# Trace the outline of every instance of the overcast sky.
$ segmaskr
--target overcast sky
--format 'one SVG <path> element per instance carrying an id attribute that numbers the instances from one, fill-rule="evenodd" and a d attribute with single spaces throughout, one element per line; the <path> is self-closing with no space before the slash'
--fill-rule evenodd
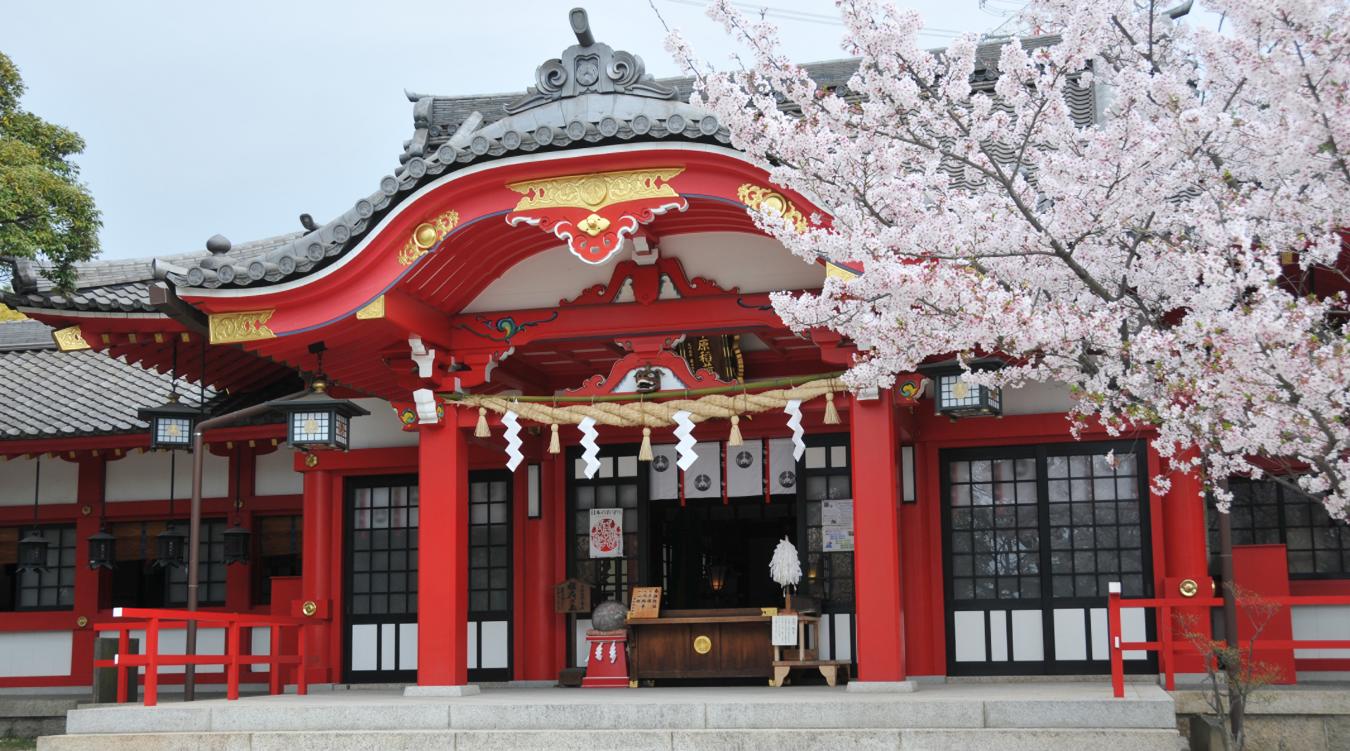
<path id="1" fill-rule="evenodd" d="M 309 213 L 324 222 L 376 188 L 381 177 L 396 168 L 403 141 L 412 135 L 411 108 L 402 91 L 454 95 L 520 91 L 533 82 L 534 67 L 575 42 L 565 17 L 574 0 L 423 1 L 373 0 L 182 2 L 30 0 L 4 3 L 0 47 L 20 68 L 29 90 L 22 104 L 37 115 L 79 131 L 88 146 L 78 161 L 105 220 L 101 236 L 103 258 L 159 255 L 195 249 L 217 231 L 238 242 L 300 229 L 298 214 Z M 679 74 L 663 47 L 663 28 L 647 0 L 585 0 L 596 39 L 641 56 L 656 76 Z M 831 0 L 773 0 L 768 7 L 798 12 L 799 19 L 776 17 L 789 53 L 803 61 L 841 57 L 839 27 Z M 948 0 L 910 0 L 926 17 L 932 46 L 943 46 L 958 30 L 987 31 L 1000 25 L 1017 0 Z M 734 46 L 693 0 L 654 0 L 666 22 L 684 31 L 706 59 L 725 66 Z"/>

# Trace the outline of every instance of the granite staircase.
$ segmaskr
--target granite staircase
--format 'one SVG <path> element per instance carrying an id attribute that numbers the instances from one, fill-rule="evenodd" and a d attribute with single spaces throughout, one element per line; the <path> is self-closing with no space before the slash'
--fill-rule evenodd
<path id="1" fill-rule="evenodd" d="M 305 696 L 254 697 L 232 702 L 216 700 L 145 707 L 130 705 L 81 708 L 68 713 L 67 734 L 41 738 L 38 751 L 92 751 L 196 749 L 231 751 L 304 751 L 323 749 L 452 749 L 459 751 L 498 749 L 664 751 L 842 749 L 909 751 L 948 749 L 997 749 L 1001 751 L 1175 751 L 1182 747 L 1171 697 L 1152 684 L 1129 684 L 1126 699 L 1112 699 L 1105 684 L 936 684 L 908 694 L 861 693 L 823 687 L 600 689 L 508 688 L 460 698 L 405 697 L 393 692 L 331 691 Z"/>

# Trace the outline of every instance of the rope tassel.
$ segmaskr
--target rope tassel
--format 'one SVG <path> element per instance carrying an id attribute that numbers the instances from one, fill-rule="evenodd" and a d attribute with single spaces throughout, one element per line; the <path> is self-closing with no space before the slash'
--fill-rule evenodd
<path id="1" fill-rule="evenodd" d="M 727 442 L 728 446 L 738 446 L 743 445 L 743 440 L 739 425 L 740 420 L 739 416 L 733 415 L 730 419 L 731 426 Z"/>
<path id="2" fill-rule="evenodd" d="M 487 412 L 487 408 L 480 407 L 478 411 L 478 418 L 474 433 L 475 437 L 482 438 L 487 438 L 491 435 L 486 416 Z"/>
<path id="3" fill-rule="evenodd" d="M 560 454 L 559 425 L 556 423 L 551 423 L 550 428 L 551 434 L 548 446 L 548 453 L 553 454 Z"/>
<path id="4" fill-rule="evenodd" d="M 841 420 L 835 402 L 835 396 L 833 390 L 826 394 L 826 402 L 823 419 L 824 424 L 831 425 L 835 425 L 840 424 Z"/>
<path id="5" fill-rule="evenodd" d="M 638 455 L 638 461 L 652 461 L 654 457 L 650 438 L 652 430 L 648 427 L 644 427 L 642 431 L 643 435 Z"/>

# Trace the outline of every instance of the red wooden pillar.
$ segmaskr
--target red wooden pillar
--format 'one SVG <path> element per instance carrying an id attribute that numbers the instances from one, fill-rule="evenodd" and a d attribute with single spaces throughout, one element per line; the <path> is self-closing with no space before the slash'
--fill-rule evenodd
<path id="1" fill-rule="evenodd" d="M 244 445 L 235 445 L 229 449 L 229 485 L 228 494 L 230 505 L 226 517 L 227 527 L 237 523 L 255 533 L 254 541 L 258 539 L 255 521 L 246 501 L 254 496 L 256 455 Z M 252 570 L 257 561 L 250 560 L 249 564 L 226 566 L 226 609 L 235 612 L 243 612 L 252 608 L 253 601 L 252 584 Z M 236 498 L 243 508 L 234 507 Z M 250 642 L 245 638 L 245 649 L 249 648 Z"/>
<path id="2" fill-rule="evenodd" d="M 336 673 L 336 666 L 330 664 L 329 635 L 330 627 L 326 620 L 334 612 L 332 574 L 336 565 L 331 548 L 331 528 L 337 517 L 333 508 L 333 474 L 323 470 L 313 470 L 304 473 L 303 494 L 303 526 L 302 602 L 313 601 L 317 607 L 316 614 L 325 619 L 305 628 L 306 653 L 309 657 L 308 664 L 310 682 L 328 682 Z"/>
<path id="3" fill-rule="evenodd" d="M 1158 597 L 1179 597 L 1181 581 L 1191 579 L 1198 583 L 1200 597 L 1210 596 L 1212 580 L 1208 573 L 1205 512 L 1202 482 L 1196 474 L 1172 471 L 1167 474 L 1170 484 L 1169 491 L 1160 499 L 1162 523 L 1153 525 L 1155 530 L 1161 527 L 1164 575 L 1159 578 Z M 1207 635 L 1211 632 L 1208 608 L 1178 610 L 1171 625 L 1174 636 L 1179 643 L 1174 673 L 1197 673 L 1205 670 L 1199 656 L 1179 637 L 1185 630 L 1176 621 L 1176 616 L 1187 620 L 1189 627 Z M 1164 465 L 1154 449 L 1150 448 L 1150 474 Z M 1193 456 L 1193 451 L 1177 453 L 1179 462 Z"/>
<path id="4" fill-rule="evenodd" d="M 856 628 L 859 682 L 899 683 L 905 680 L 904 648 L 900 569 L 898 436 L 896 416 L 890 391 L 882 390 L 878 399 L 853 398 L 849 412 L 851 436 L 854 504 Z"/>
<path id="5" fill-rule="evenodd" d="M 556 531 L 562 523 L 558 509 L 548 501 L 554 491 L 554 464 L 558 462 L 557 455 L 544 453 L 539 465 L 539 518 L 524 518 L 524 542 L 519 560 L 525 565 L 524 588 L 524 642 L 517 652 L 521 667 L 517 672 L 520 680 L 547 680 L 556 678 L 561 665 L 556 664 L 554 645 L 556 637 L 555 632 L 561 628 L 561 617 L 553 609 L 553 587 L 561 577 L 554 572 Z M 527 467 L 518 472 L 529 472 Z"/>
<path id="6" fill-rule="evenodd" d="M 91 625 L 99 611 L 101 591 L 110 587 L 110 576 L 104 569 L 89 569 L 88 537 L 99 532 L 105 487 L 105 460 L 98 456 L 78 460 L 77 491 L 76 498 L 80 513 L 76 520 L 76 544 L 74 584 L 74 612 L 76 618 L 83 617 L 88 619 L 84 627 L 79 627 L 77 620 L 73 636 L 71 677 L 88 686 L 92 679 L 95 640 L 97 636 Z"/>
<path id="7" fill-rule="evenodd" d="M 422 426 L 419 439 L 419 552 L 418 617 L 418 686 L 463 687 L 467 683 L 468 527 L 468 450 L 465 432 L 451 420 L 441 426 Z"/>

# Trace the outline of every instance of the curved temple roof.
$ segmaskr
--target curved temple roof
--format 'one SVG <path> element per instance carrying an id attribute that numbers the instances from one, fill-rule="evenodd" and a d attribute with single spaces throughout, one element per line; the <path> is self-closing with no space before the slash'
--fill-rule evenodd
<path id="1" fill-rule="evenodd" d="M 404 145 L 398 170 L 380 180 L 378 190 L 357 200 L 350 209 L 319 227 L 233 246 L 222 238 L 213 238 L 209 250 L 145 260 L 98 262 L 78 267 L 78 289 L 69 296 L 58 294 L 33 265 L 15 261 L 14 292 L 4 295 L 6 302 L 17 307 L 110 311 L 155 311 L 148 298 L 148 285 L 161 278 L 181 287 L 237 287 L 275 284 L 325 266 L 355 246 L 362 236 L 407 195 L 442 175 L 478 163 L 524 152 L 554 151 L 610 143 L 675 139 L 729 145 L 729 133 L 710 113 L 687 103 L 694 84 L 691 78 L 653 79 L 639 56 L 595 41 L 584 9 L 573 9 L 568 16 L 578 42 L 537 67 L 535 84 L 524 93 L 460 97 L 407 94 L 413 102 L 414 135 Z M 857 67 L 857 59 L 806 64 L 808 71 L 821 88 L 844 88 Z M 980 64 L 971 84 L 979 89 L 993 88 L 998 54 L 1006 40 L 983 45 L 979 51 Z M 1088 88 L 1069 96 L 1076 119 L 1085 123 L 1093 119 L 1093 99 Z M 1053 37 L 1024 40 L 1027 48 L 1053 43 Z"/>

